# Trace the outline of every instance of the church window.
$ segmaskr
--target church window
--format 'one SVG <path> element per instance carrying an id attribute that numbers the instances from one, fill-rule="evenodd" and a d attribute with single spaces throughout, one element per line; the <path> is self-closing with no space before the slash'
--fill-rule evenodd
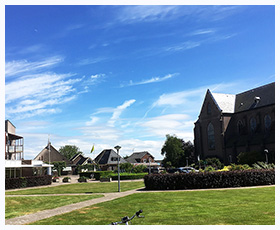
<path id="1" fill-rule="evenodd" d="M 209 123 L 208 128 L 207 126 L 208 141 L 208 148 L 211 149 L 215 149 L 215 140 L 214 131 L 214 127 L 212 123 Z"/>
<path id="2" fill-rule="evenodd" d="M 268 130 L 271 128 L 272 121 L 270 116 L 269 115 L 265 115 L 264 120 L 265 125 L 265 129 Z"/>
<path id="3" fill-rule="evenodd" d="M 257 124 L 255 116 L 254 118 L 253 116 L 250 120 L 250 127 L 252 132 L 255 132 L 257 128 Z"/>

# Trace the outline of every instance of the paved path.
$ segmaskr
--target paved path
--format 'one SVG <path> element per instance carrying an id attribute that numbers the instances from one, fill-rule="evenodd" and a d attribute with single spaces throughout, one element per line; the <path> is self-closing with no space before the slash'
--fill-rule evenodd
<path id="1" fill-rule="evenodd" d="M 92 199 L 93 200 L 88 200 L 81 202 L 64 206 L 49 210 L 46 210 L 27 215 L 22 216 L 5 220 L 5 224 L 8 225 L 22 225 L 30 223 L 37 221 L 57 215 L 63 214 L 66 213 L 82 208 L 93 205 L 99 203 L 116 199 L 117 198 L 123 197 L 134 193 L 138 191 L 136 190 L 131 190 L 129 191 L 117 193 L 103 193 L 104 197 Z M 74 194 L 69 194 L 72 195 Z"/>
<path id="2" fill-rule="evenodd" d="M 70 212 L 79 209 L 99 203 L 112 200 L 132 194 L 136 193 L 151 192 L 177 192 L 192 191 L 213 190 L 236 189 L 246 189 L 251 188 L 270 187 L 276 185 L 268 185 L 266 186 L 244 187 L 225 188 L 203 189 L 181 190 L 157 190 L 153 191 L 141 189 L 136 189 L 128 191 L 117 193 L 97 193 L 105 196 L 103 197 L 94 199 L 81 202 L 60 207 L 54 209 L 46 210 L 27 215 L 22 216 L 5 220 L 5 225 L 21 225 L 28 224 L 34 222 L 54 216 Z M 89 194 L 54 194 L 32 195 L 6 195 L 6 197 L 19 196 L 44 196 L 67 195 L 87 195 Z M 97 194 L 96 192 L 92 194 Z"/>

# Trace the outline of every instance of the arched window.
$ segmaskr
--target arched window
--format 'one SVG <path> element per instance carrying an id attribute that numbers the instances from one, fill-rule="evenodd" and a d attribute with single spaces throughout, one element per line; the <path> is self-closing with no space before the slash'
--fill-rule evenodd
<path id="1" fill-rule="evenodd" d="M 253 116 L 250 120 L 250 127 L 252 132 L 255 132 L 257 127 L 257 124 L 255 116 L 254 118 Z"/>
<path id="2" fill-rule="evenodd" d="M 237 127 L 239 135 L 240 134 L 242 134 L 244 129 L 244 124 L 242 120 L 238 120 Z"/>
<path id="3" fill-rule="evenodd" d="M 214 131 L 214 127 L 212 123 L 209 123 L 208 128 L 207 126 L 208 141 L 208 148 L 211 149 L 215 149 L 215 140 Z"/>
<path id="4" fill-rule="evenodd" d="M 272 122 L 270 115 L 265 115 L 264 119 L 265 129 L 266 131 L 270 130 Z"/>
<path id="5" fill-rule="evenodd" d="M 209 102 L 207 105 L 207 114 L 209 114 L 210 116 L 211 112 L 211 104 Z"/>

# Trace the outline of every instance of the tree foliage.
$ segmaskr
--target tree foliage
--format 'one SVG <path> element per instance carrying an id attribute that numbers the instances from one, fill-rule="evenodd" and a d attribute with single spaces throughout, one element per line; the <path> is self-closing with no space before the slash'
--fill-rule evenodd
<path id="1" fill-rule="evenodd" d="M 123 172 L 129 172 L 127 173 L 131 172 L 131 171 L 133 167 L 133 165 L 132 164 L 127 162 L 128 163 L 121 163 L 120 166 L 120 170 Z"/>
<path id="2" fill-rule="evenodd" d="M 62 176 L 61 175 L 62 170 L 66 167 L 66 162 L 62 161 L 55 161 L 57 162 L 52 162 L 53 166 L 54 165 L 53 169 L 56 170 L 57 170 L 57 172 L 58 176 Z"/>
<path id="3" fill-rule="evenodd" d="M 166 140 L 161 150 L 161 154 L 164 155 L 163 164 L 166 167 L 171 167 L 169 166 L 178 167 L 186 166 L 186 163 L 187 159 L 191 161 L 192 161 L 194 148 L 192 143 L 190 141 L 186 142 L 182 139 L 178 138 L 174 135 L 174 136 L 170 135 L 166 135 Z"/>
<path id="4" fill-rule="evenodd" d="M 70 160 L 73 156 L 79 153 L 81 153 L 82 155 L 82 153 L 78 147 L 74 145 L 66 145 L 62 147 L 60 147 L 59 152 L 68 159 Z"/>

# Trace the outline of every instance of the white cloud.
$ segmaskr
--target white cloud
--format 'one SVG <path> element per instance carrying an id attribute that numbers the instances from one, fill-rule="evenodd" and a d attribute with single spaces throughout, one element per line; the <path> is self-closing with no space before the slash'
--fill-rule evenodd
<path id="1" fill-rule="evenodd" d="M 201 43 L 199 42 L 188 41 L 175 45 L 164 48 L 164 51 L 169 52 L 174 52 L 183 51 L 187 50 L 192 49 L 201 45 Z"/>
<path id="2" fill-rule="evenodd" d="M 119 118 L 122 112 L 127 108 L 133 104 L 136 100 L 132 99 L 127 101 L 126 101 L 121 105 L 114 109 L 113 115 L 112 116 L 108 122 L 109 127 L 110 126 L 114 126 L 115 123 Z"/>
<path id="3" fill-rule="evenodd" d="M 166 76 L 162 77 L 154 77 L 150 79 L 145 80 L 138 82 L 133 82 L 132 79 L 129 83 L 129 84 L 126 85 L 122 84 L 121 87 L 127 86 L 131 86 L 140 85 L 153 83 L 160 82 L 167 80 L 174 77 L 175 76 L 179 74 L 175 73 L 173 74 L 167 74 Z"/>
<path id="4" fill-rule="evenodd" d="M 58 56 L 39 61 L 35 61 L 17 60 L 6 63 L 6 74 L 8 77 L 6 80 L 5 89 L 6 116 L 9 117 L 25 118 L 44 114 L 51 114 L 60 112 L 61 110 L 55 106 L 74 100 L 77 96 L 76 88 L 73 86 L 77 83 L 82 81 L 84 77 L 75 79 L 71 78 L 76 75 L 70 73 L 66 74 L 58 74 L 51 72 L 47 72 L 48 69 L 62 61 L 62 58 Z M 82 93 L 87 92 L 87 88 L 86 87 Z"/>
<path id="5" fill-rule="evenodd" d="M 6 62 L 5 67 L 5 73 L 6 77 L 14 76 L 19 74 L 20 72 L 21 74 L 26 72 L 30 73 L 49 67 L 53 66 L 63 61 L 63 58 L 58 56 L 56 56 L 45 60 L 41 61 L 30 62 L 26 60 L 18 60 L 14 61 Z"/>

